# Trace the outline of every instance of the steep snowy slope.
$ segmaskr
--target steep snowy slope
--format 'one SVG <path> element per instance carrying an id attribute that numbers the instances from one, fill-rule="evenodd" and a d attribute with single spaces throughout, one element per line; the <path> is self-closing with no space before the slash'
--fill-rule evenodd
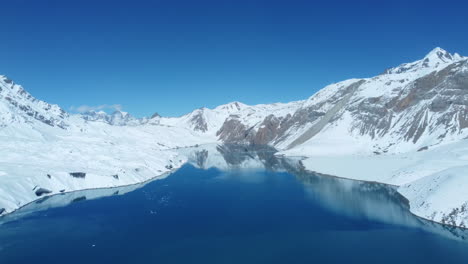
<path id="1" fill-rule="evenodd" d="M 0 127 L 5 127 L 10 124 L 15 123 L 29 123 L 33 120 L 36 120 L 53 127 L 58 127 L 63 128 L 67 127 L 67 123 L 63 120 L 69 115 L 57 105 L 52 105 L 34 98 L 19 85 L 16 84 L 11 80 L 4 76 L 0 75 Z"/>

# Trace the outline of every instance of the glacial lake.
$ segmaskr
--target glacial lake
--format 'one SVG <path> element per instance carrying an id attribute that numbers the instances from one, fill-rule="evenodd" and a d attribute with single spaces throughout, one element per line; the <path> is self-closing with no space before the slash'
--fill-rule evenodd
<path id="1" fill-rule="evenodd" d="M 430 222 L 412 215 L 405 200 L 391 186 L 349 180 L 316 174 L 304 170 L 299 159 L 286 159 L 274 156 L 274 151 L 267 148 L 250 148 L 226 145 L 186 150 L 191 162 L 167 177 L 139 185 L 110 189 L 82 191 L 55 196 L 36 202 L 0 219 L 0 264 L 29 263 L 223 263 L 464 263 L 468 263 L 468 231 Z"/>

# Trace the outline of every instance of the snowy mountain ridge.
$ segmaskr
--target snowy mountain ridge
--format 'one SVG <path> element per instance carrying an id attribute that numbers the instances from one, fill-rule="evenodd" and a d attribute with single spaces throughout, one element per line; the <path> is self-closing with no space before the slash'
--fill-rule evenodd
<path id="1" fill-rule="evenodd" d="M 220 138 L 225 141 L 259 144 L 267 143 L 281 149 L 294 151 L 298 154 L 314 152 L 315 145 L 320 153 L 323 150 L 321 146 L 324 141 L 335 141 L 347 145 L 353 145 L 352 153 L 363 152 L 369 153 L 378 152 L 396 152 L 415 151 L 422 147 L 436 145 L 461 139 L 467 136 L 465 130 L 468 93 L 466 85 L 468 59 L 457 54 L 451 54 L 437 47 L 422 59 L 413 63 L 407 63 L 391 69 L 376 77 L 361 79 L 352 79 L 327 86 L 308 99 L 295 105 L 296 109 L 285 115 L 276 115 L 274 111 L 270 111 L 271 115 L 264 117 L 262 129 L 258 126 L 252 126 L 237 118 L 237 127 L 246 126 L 238 132 L 232 129 L 234 121 L 228 119 L 225 124 L 230 132 L 227 136 L 220 132 Z"/>
<path id="2" fill-rule="evenodd" d="M 57 105 L 52 105 L 40 100 L 37 100 L 24 90 L 22 86 L 16 84 L 5 76 L 0 75 L 0 127 L 4 127 L 13 122 L 29 122 L 34 119 L 51 126 L 55 126 L 63 129 L 68 126 L 65 120 L 69 115 Z"/>
<path id="3" fill-rule="evenodd" d="M 82 118 L 87 121 L 99 122 L 103 122 L 115 126 L 136 126 L 145 124 L 153 122 L 158 122 L 151 118 L 137 118 L 133 116 L 127 112 L 119 111 L 121 110 L 117 110 L 110 114 L 103 111 L 89 111 L 81 114 Z"/>
<path id="4" fill-rule="evenodd" d="M 259 144 L 268 144 L 297 154 L 314 152 L 317 144 L 317 151 L 323 154 L 321 145 L 325 141 L 335 141 L 345 145 L 353 145 L 345 150 L 351 153 L 396 152 L 415 151 L 421 148 L 452 142 L 468 136 L 465 131 L 466 97 L 464 88 L 468 58 L 455 54 L 451 54 L 439 47 L 430 52 L 422 59 L 412 63 L 406 63 L 387 70 L 382 74 L 372 78 L 352 79 L 329 85 L 306 100 L 296 102 L 248 106 L 239 102 L 235 102 L 217 107 L 213 109 L 201 108 L 179 118 L 160 118 L 160 124 L 182 127 L 207 135 L 216 136 L 218 140 L 228 143 Z M 456 115 L 457 120 L 449 118 Z"/>

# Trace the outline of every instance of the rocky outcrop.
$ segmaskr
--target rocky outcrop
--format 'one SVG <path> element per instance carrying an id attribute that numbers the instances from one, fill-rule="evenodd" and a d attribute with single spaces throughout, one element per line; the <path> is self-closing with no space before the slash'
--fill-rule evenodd
<path id="1" fill-rule="evenodd" d="M 40 197 L 41 196 L 45 194 L 49 194 L 53 192 L 49 190 L 44 188 L 37 188 L 35 192 L 36 196 Z"/>
<path id="2" fill-rule="evenodd" d="M 220 129 L 216 134 L 221 141 L 227 143 L 249 143 L 251 142 L 249 133 L 248 129 L 237 117 L 232 117 L 225 121 Z"/>
<path id="3" fill-rule="evenodd" d="M 69 173 L 69 175 L 75 178 L 82 178 L 84 179 L 86 177 L 86 173 L 82 172 L 71 172 L 73 173 Z"/>
<path id="4" fill-rule="evenodd" d="M 190 120 L 190 121 L 193 125 L 193 129 L 196 131 L 206 132 L 208 130 L 208 126 L 206 121 L 203 115 L 203 109 L 200 109 L 195 116 L 194 114 Z"/>

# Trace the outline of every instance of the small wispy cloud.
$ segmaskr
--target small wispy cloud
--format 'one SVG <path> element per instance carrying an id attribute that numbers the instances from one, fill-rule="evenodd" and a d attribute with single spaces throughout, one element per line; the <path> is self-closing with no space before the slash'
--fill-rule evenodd
<path id="1" fill-rule="evenodd" d="M 111 105 L 105 104 L 97 106 L 82 105 L 77 107 L 73 106 L 70 107 L 70 111 L 81 113 L 83 113 L 91 111 L 110 110 L 117 111 L 121 111 L 122 109 L 122 105 L 118 104 L 113 104 Z"/>

